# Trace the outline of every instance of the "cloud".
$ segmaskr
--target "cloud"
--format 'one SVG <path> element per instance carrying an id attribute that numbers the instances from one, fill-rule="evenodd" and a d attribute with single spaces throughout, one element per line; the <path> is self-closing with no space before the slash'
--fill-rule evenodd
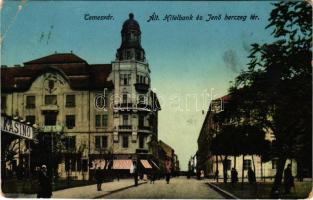
<path id="1" fill-rule="evenodd" d="M 228 68 L 232 71 L 237 73 L 238 71 L 239 73 L 239 64 L 238 57 L 235 51 L 231 49 L 226 51 L 225 51 L 223 55 L 223 60 L 225 63 L 227 68 Z"/>

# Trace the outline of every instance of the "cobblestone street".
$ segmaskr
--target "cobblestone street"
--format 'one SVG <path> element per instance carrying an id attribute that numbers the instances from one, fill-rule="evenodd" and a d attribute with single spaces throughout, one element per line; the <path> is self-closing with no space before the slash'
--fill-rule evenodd
<path id="1" fill-rule="evenodd" d="M 166 182 L 164 179 L 155 181 L 154 185 L 149 183 L 141 185 L 137 187 L 132 187 L 128 189 L 119 192 L 115 192 L 111 194 L 102 196 L 101 198 L 108 199 L 127 199 L 125 198 L 132 199 L 141 198 L 172 199 L 187 199 L 185 198 L 192 199 L 214 199 L 223 198 L 221 195 L 209 187 L 206 183 L 206 181 L 201 181 L 194 179 L 188 179 L 185 177 L 175 178 L 171 179 L 170 184 L 166 184 Z"/>

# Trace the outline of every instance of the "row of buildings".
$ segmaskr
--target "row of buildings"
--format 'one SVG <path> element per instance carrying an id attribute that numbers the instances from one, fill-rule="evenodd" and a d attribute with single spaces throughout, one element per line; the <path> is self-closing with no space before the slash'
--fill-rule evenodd
<path id="1" fill-rule="evenodd" d="M 133 14 L 129 14 L 129 18 L 124 22 L 121 32 L 121 46 L 117 50 L 115 60 L 108 64 L 90 64 L 85 60 L 73 53 L 56 53 L 37 59 L 25 62 L 23 66 L 1 67 L 1 113 L 6 116 L 15 117 L 36 128 L 37 132 L 49 136 L 51 143 L 60 136 L 65 142 L 64 155 L 72 155 L 68 157 L 64 156 L 58 164 L 56 174 L 61 177 L 70 176 L 80 179 L 90 178 L 93 170 L 99 167 L 110 166 L 111 169 L 127 174 L 135 160 L 144 169 L 160 169 L 160 157 L 170 159 L 174 162 L 178 162 L 177 155 L 175 158 L 174 153 L 168 154 L 167 148 L 163 149 L 165 142 L 158 142 L 158 113 L 161 109 L 157 96 L 151 89 L 150 67 L 146 59 L 144 50 L 141 45 L 141 32 L 140 27 Z M 30 149 L 23 145 L 19 149 L 19 155 L 26 154 Z M 46 162 L 38 164 L 49 164 L 48 156 Z"/>
<path id="2" fill-rule="evenodd" d="M 198 137 L 197 144 L 198 142 L 198 148 L 197 152 L 193 158 L 193 166 L 197 172 L 203 170 L 205 177 L 215 177 L 217 172 L 220 178 L 223 177 L 223 161 L 226 156 L 214 155 L 210 148 L 212 144 L 212 141 L 216 136 L 221 128 L 219 124 L 214 120 L 215 116 L 221 112 L 223 112 L 227 109 L 227 105 L 231 100 L 231 95 L 227 95 L 220 98 L 211 101 L 211 102 Z M 238 171 L 238 177 L 247 177 L 247 172 L 250 167 L 253 169 L 253 160 L 255 165 L 255 173 L 257 178 L 265 177 L 267 178 L 271 178 L 275 176 L 278 162 L 275 158 L 267 162 L 263 162 L 259 155 L 242 155 L 238 156 L 228 156 L 226 163 L 226 167 L 227 175 L 230 179 L 231 175 L 231 169 L 234 168 Z M 287 160 L 286 164 L 292 164 L 292 173 L 295 175 L 297 172 L 297 164 L 295 160 Z M 270 132 L 266 132 L 265 139 L 271 142 L 275 139 L 274 135 Z"/>

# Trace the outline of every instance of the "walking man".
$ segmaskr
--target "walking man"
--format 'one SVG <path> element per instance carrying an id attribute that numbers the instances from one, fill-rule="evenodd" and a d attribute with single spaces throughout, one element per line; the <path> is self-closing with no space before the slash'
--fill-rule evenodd
<path id="1" fill-rule="evenodd" d="M 166 177 L 166 179 L 167 184 L 169 184 L 170 180 L 171 173 L 172 167 L 172 166 L 171 162 L 168 158 L 165 162 Z"/>
<path id="2" fill-rule="evenodd" d="M 252 184 L 256 182 L 256 179 L 255 174 L 251 167 L 249 167 L 248 172 L 248 180 L 250 184 Z"/>
<path id="3" fill-rule="evenodd" d="M 294 187 L 294 177 L 292 175 L 291 168 L 291 164 L 288 164 L 286 169 L 284 171 L 284 179 L 285 193 L 287 194 L 291 193 L 290 192 L 291 187 Z"/>
<path id="4" fill-rule="evenodd" d="M 238 182 L 238 173 L 235 168 L 232 168 L 231 173 L 231 180 L 232 184 L 234 184 Z"/>
<path id="5" fill-rule="evenodd" d="M 37 193 L 37 198 L 51 198 L 52 194 L 52 189 L 51 180 L 47 174 L 47 169 L 46 165 L 42 165 L 41 170 L 38 177 L 39 181 L 39 189 Z"/>
<path id="6" fill-rule="evenodd" d="M 95 177 L 97 185 L 97 191 L 101 191 L 102 190 L 101 187 L 103 178 L 101 169 L 102 168 L 98 167 L 95 173 Z"/>

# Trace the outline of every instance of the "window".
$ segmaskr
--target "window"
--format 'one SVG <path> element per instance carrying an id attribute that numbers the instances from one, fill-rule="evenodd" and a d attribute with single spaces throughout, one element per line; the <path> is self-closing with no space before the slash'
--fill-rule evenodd
<path id="1" fill-rule="evenodd" d="M 5 109 L 6 108 L 7 100 L 6 96 L 1 96 L 1 109 Z"/>
<path id="2" fill-rule="evenodd" d="M 72 150 L 73 152 L 76 148 L 76 137 L 74 136 L 68 136 L 66 137 L 65 138 L 65 146 L 67 150 Z"/>
<path id="3" fill-rule="evenodd" d="M 108 115 L 106 114 L 102 115 L 96 115 L 95 118 L 95 126 L 98 127 L 107 127 L 108 125 Z"/>
<path id="4" fill-rule="evenodd" d="M 26 108 L 35 108 L 35 96 L 27 96 L 26 99 Z"/>
<path id="5" fill-rule="evenodd" d="M 45 125 L 52 126 L 56 125 L 57 113 L 53 112 L 47 112 L 45 115 Z"/>
<path id="6" fill-rule="evenodd" d="M 102 125 L 103 127 L 107 127 L 108 123 L 108 115 L 104 114 L 106 115 L 102 115 Z"/>
<path id="7" fill-rule="evenodd" d="M 120 75 L 121 85 L 129 85 L 130 84 L 131 76 L 130 74 L 122 74 Z"/>
<path id="8" fill-rule="evenodd" d="M 96 127 L 100 127 L 101 125 L 101 115 L 96 115 L 95 124 Z"/>
<path id="9" fill-rule="evenodd" d="M 26 122 L 28 122 L 32 125 L 33 124 L 35 124 L 35 116 L 31 115 L 27 115 L 29 116 L 26 116 Z"/>
<path id="10" fill-rule="evenodd" d="M 145 103 L 145 99 L 144 95 L 139 95 L 138 99 L 139 103 L 140 104 L 144 104 Z"/>
<path id="11" fill-rule="evenodd" d="M 73 129 L 71 128 L 75 127 L 75 115 L 66 115 L 66 125 L 68 129 Z"/>
<path id="12" fill-rule="evenodd" d="M 123 115 L 123 125 L 128 125 L 128 115 Z"/>
<path id="13" fill-rule="evenodd" d="M 139 115 L 138 120 L 138 125 L 139 127 L 143 127 L 144 125 L 144 116 L 143 115 Z"/>
<path id="14" fill-rule="evenodd" d="M 106 147 L 108 147 L 108 137 L 106 136 L 95 136 L 95 145 L 96 149 L 108 148 Z"/>
<path id="15" fill-rule="evenodd" d="M 277 159 L 273 159 L 272 162 L 272 169 L 277 169 L 278 164 L 278 160 Z"/>
<path id="16" fill-rule="evenodd" d="M 45 105 L 57 105 L 57 96 L 55 95 L 46 95 L 45 98 Z"/>
<path id="17" fill-rule="evenodd" d="M 129 143 L 128 139 L 129 141 L 128 136 L 123 136 L 122 139 L 122 147 L 124 148 L 128 148 Z"/>
<path id="18" fill-rule="evenodd" d="M 66 95 L 66 107 L 75 107 L 75 95 Z"/>
<path id="19" fill-rule="evenodd" d="M 122 99 L 123 103 L 127 103 L 128 99 L 127 97 L 128 95 L 127 94 L 123 94 L 123 98 Z"/>
<path id="20" fill-rule="evenodd" d="M 243 164 L 244 170 L 248 170 L 251 166 L 251 160 L 244 160 Z"/>
<path id="21" fill-rule="evenodd" d="M 139 148 L 144 148 L 144 138 L 145 140 L 144 136 L 139 136 Z"/>

